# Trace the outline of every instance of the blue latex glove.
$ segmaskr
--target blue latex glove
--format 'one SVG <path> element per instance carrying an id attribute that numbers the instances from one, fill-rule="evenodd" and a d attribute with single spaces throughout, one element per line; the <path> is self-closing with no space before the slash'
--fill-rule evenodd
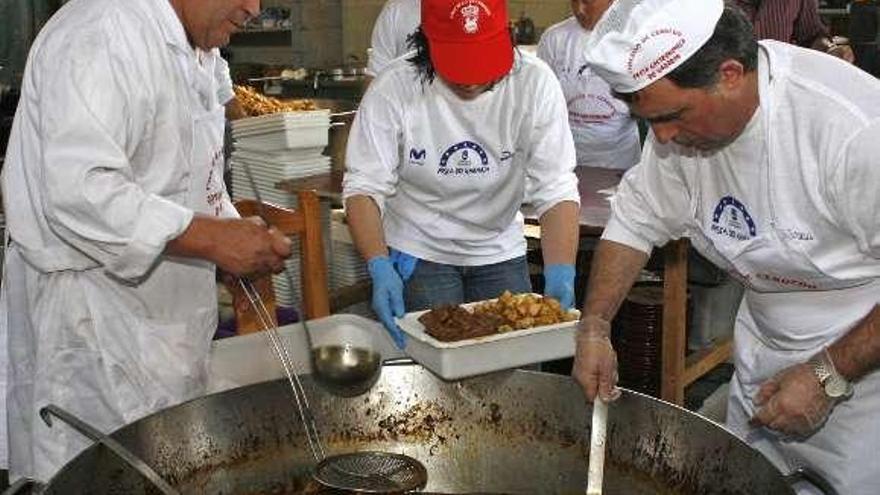
<path id="1" fill-rule="evenodd" d="M 544 278 L 545 282 L 544 295 L 557 299 L 564 310 L 568 310 L 572 308 L 574 303 L 574 291 L 575 269 L 574 265 L 566 264 L 552 264 L 544 266 Z"/>
<path id="2" fill-rule="evenodd" d="M 392 264 L 404 282 L 408 281 L 414 272 L 419 259 L 407 253 L 391 248 L 389 250 L 389 259 L 391 260 Z"/>
<path id="3" fill-rule="evenodd" d="M 403 332 L 396 323 L 394 318 L 403 316 L 405 312 L 403 293 L 403 282 L 388 256 L 377 256 L 368 260 L 367 267 L 373 283 L 372 302 L 372 308 L 386 328 L 399 349 L 404 349 L 406 342 Z"/>

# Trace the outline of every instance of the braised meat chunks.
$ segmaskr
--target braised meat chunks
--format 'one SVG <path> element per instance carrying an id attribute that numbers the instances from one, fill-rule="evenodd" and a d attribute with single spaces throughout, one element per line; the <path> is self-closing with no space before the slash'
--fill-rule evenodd
<path id="1" fill-rule="evenodd" d="M 499 326 L 504 324 L 504 320 L 498 316 L 490 314 L 474 314 L 460 306 L 450 305 L 445 305 L 434 309 L 420 316 L 419 320 L 425 327 L 428 334 L 440 341 L 449 342 L 486 336 L 495 334 Z"/>

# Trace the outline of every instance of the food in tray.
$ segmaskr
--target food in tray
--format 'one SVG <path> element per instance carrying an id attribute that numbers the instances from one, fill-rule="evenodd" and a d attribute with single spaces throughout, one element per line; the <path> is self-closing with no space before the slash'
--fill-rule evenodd
<path id="1" fill-rule="evenodd" d="M 494 315 L 478 315 L 460 306 L 450 305 L 445 305 L 428 311 L 417 319 L 425 326 L 426 333 L 438 340 L 448 342 L 480 337 L 497 333 L 500 326 L 504 324 L 504 320 Z"/>
<path id="2" fill-rule="evenodd" d="M 475 304 L 469 309 L 462 306 L 443 306 L 427 312 L 418 318 L 425 328 L 426 333 L 438 340 L 448 342 L 481 337 L 501 333 L 577 320 L 576 313 L 564 311 L 557 300 L 533 294 L 515 294 L 506 291 L 495 300 Z"/>
<path id="3" fill-rule="evenodd" d="M 306 99 L 294 100 L 281 100 L 263 95 L 251 87 L 240 85 L 234 85 L 235 94 L 238 101 L 249 116 L 258 116 L 283 112 L 292 112 L 318 110 L 318 108 L 314 101 Z"/>

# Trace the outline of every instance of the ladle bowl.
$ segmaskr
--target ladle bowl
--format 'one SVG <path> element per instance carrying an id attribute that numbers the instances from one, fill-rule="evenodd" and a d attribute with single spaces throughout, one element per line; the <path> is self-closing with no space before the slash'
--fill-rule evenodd
<path id="1" fill-rule="evenodd" d="M 372 350 L 347 344 L 319 346 L 311 349 L 312 370 L 313 376 L 318 384 L 324 389 L 333 394 L 344 397 L 352 397 L 360 395 L 366 392 L 378 381 L 381 370 L 381 358 L 380 354 Z"/>

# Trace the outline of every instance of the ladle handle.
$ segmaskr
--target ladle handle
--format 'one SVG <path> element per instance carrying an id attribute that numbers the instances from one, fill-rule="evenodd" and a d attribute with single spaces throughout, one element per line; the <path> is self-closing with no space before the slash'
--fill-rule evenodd
<path id="1" fill-rule="evenodd" d="M 56 417 L 81 434 L 93 441 L 104 445 L 127 464 L 143 476 L 165 495 L 180 495 L 178 491 L 167 482 L 146 463 L 117 441 L 105 435 L 87 423 L 54 404 L 50 404 L 40 409 L 39 414 L 48 427 L 52 426 L 51 415 Z"/>
<path id="2" fill-rule="evenodd" d="M 608 405 L 597 396 L 593 403 L 593 410 L 590 443 L 590 449 L 588 469 L 588 481 L 586 495 L 601 495 L 603 486 L 604 468 Z"/>
<path id="3" fill-rule="evenodd" d="M 383 366 L 402 366 L 413 365 L 418 364 L 412 358 L 408 357 L 399 357 L 395 358 L 391 358 L 383 360 L 381 364 Z"/>

